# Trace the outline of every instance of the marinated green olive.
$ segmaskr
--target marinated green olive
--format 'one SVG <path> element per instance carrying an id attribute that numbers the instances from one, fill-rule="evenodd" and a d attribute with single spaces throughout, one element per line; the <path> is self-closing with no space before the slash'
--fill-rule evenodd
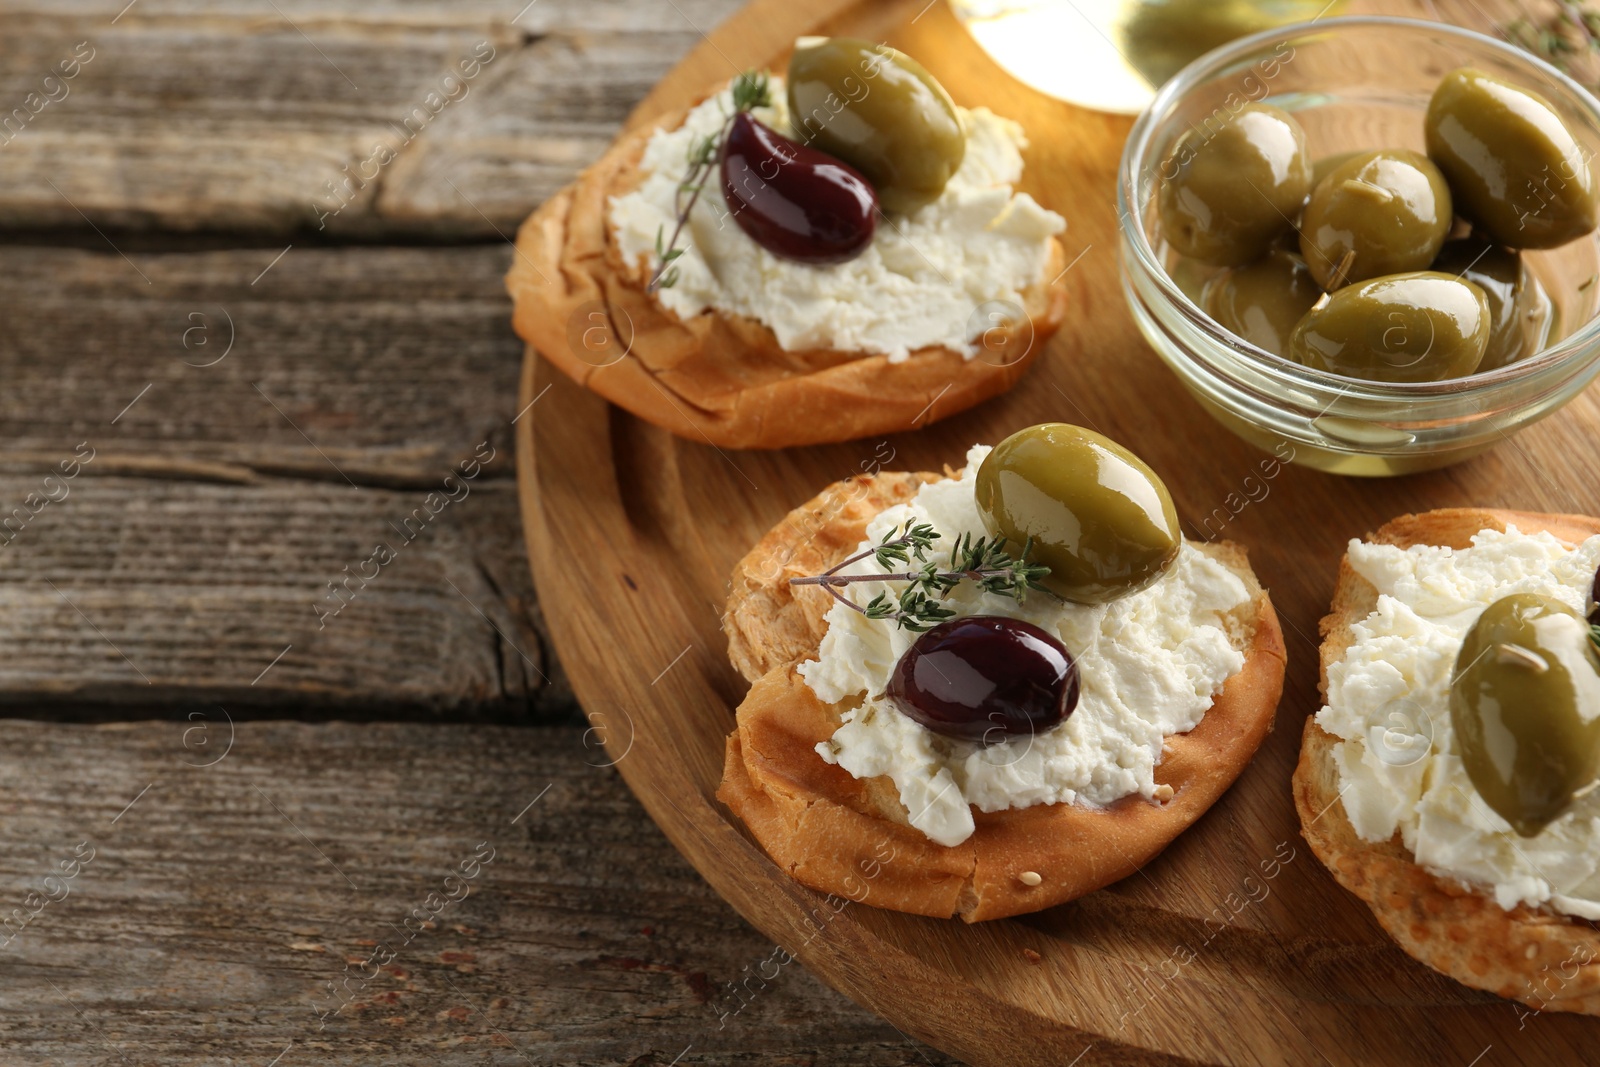
<path id="1" fill-rule="evenodd" d="M 1160 0 L 1159 4 L 1145 2 L 1116 5 L 1119 16 L 1111 27 L 1117 50 L 1151 87 L 1160 87 L 1198 56 L 1239 38 L 1299 19 L 1319 14 L 1320 3 L 1305 3 L 1301 14 L 1294 4 L 1262 3 L 1257 0 Z M 1246 72 L 1241 85 L 1248 90 L 1261 87 L 1254 74 Z M 1262 63 L 1258 72 L 1270 81 L 1278 66 Z"/>
<path id="2" fill-rule="evenodd" d="M 1593 152 L 1579 141 L 1544 97 L 1478 69 L 1462 68 L 1447 74 L 1432 95 L 1425 119 L 1427 152 L 1446 176 L 1457 200 L 1457 210 L 1493 241 L 1516 248 L 1553 248 L 1592 231 L 1600 220 L 1596 183 L 1589 164 Z"/>
<path id="3" fill-rule="evenodd" d="M 1483 372 L 1505 366 L 1540 350 L 1548 339 L 1552 309 L 1549 295 L 1517 251 L 1470 237 L 1446 242 L 1434 264 L 1434 271 L 1455 275 L 1475 284 L 1486 294 L 1491 318 L 1490 336 L 1484 357 L 1476 371 Z"/>
<path id="4" fill-rule="evenodd" d="M 1442 174 L 1425 156 L 1401 149 L 1361 153 L 1333 168 L 1313 190 L 1300 227 L 1300 250 L 1318 284 L 1331 292 L 1347 284 L 1390 274 L 1424 270 L 1433 262 L 1453 222 L 1451 194 Z"/>
<path id="5" fill-rule="evenodd" d="M 1031 559 L 1051 568 L 1041 583 L 1067 600 L 1098 604 L 1141 589 L 1153 583 L 1175 560 L 1183 540 L 1174 505 L 1163 483 L 1145 463 L 1126 449 L 1098 433 L 1065 423 L 1037 425 L 1011 435 L 994 448 L 980 466 L 976 480 L 976 501 L 988 534 L 1006 539 L 1017 549 L 1032 540 Z"/>
<path id="6" fill-rule="evenodd" d="M 1219 268 L 1188 257 L 1174 256 L 1168 272 L 1174 283 L 1197 305 L 1203 305 L 1205 287 L 1219 272 Z"/>
<path id="7" fill-rule="evenodd" d="M 1164 166 L 1158 198 L 1162 233 L 1178 253 L 1221 266 L 1239 266 L 1258 258 L 1281 232 L 1292 227 L 1310 189 L 1311 168 L 1304 134 L 1297 122 L 1285 112 L 1265 104 L 1248 104 L 1216 129 L 1209 124 L 1192 128 L 1181 137 Z"/>
<path id="8" fill-rule="evenodd" d="M 1252 344 L 1278 355 L 1285 355 L 1293 330 L 1322 294 L 1303 260 L 1298 255 L 1274 249 L 1262 258 L 1248 265 L 1231 269 L 1213 278 L 1205 288 L 1202 304 L 1205 311 L 1224 328 Z"/>
<path id="9" fill-rule="evenodd" d="M 1333 170 L 1357 156 L 1364 154 L 1362 150 L 1350 150 L 1321 157 L 1314 161 L 1312 172 L 1312 182 L 1313 190 Z"/>
<path id="10" fill-rule="evenodd" d="M 937 199 L 959 167 L 966 152 L 966 135 L 954 103 L 939 82 L 916 61 L 892 48 L 863 40 L 833 37 L 800 39 L 788 66 L 787 96 L 791 127 L 798 141 L 840 159 L 862 172 L 872 182 L 884 211 L 909 213 Z"/>
<path id="11" fill-rule="evenodd" d="M 1384 382 L 1426 382 L 1462 377 L 1473 373 L 1482 360 L 1489 338 L 1490 316 L 1486 296 L 1475 284 L 1433 271 L 1382 277 L 1345 287 L 1315 306 L 1297 326 L 1290 340 L 1289 357 L 1303 365 L 1357 379 Z"/>
<path id="12" fill-rule="evenodd" d="M 1569 806 L 1576 792 L 1593 782 L 1600 771 L 1600 663 L 1584 617 L 1558 600 L 1535 594 L 1515 594 L 1490 604 L 1468 633 L 1457 658 L 1450 689 L 1451 720 L 1465 770 L 1480 796 L 1522 836 L 1535 836 Z"/>

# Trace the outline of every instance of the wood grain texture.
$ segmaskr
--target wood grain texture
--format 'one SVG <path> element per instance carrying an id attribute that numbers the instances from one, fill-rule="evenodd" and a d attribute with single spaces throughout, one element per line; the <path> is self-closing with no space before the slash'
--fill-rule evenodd
<path id="1" fill-rule="evenodd" d="M 1317 706 L 1315 622 L 1325 611 L 1344 544 L 1400 512 L 1465 503 L 1600 514 L 1600 490 L 1587 472 L 1600 415 L 1593 390 L 1508 445 L 1448 471 L 1388 481 L 1347 480 L 1300 468 L 1278 468 L 1265 493 L 1211 531 L 1245 544 L 1284 621 L 1291 668 L 1276 730 L 1234 789 L 1188 833 L 1136 876 L 1075 903 L 1023 919 L 972 926 L 849 908 L 799 953 L 823 978 L 917 1036 L 977 1064 L 1578 1064 L 1591 1060 L 1600 1020 L 1543 1016 L 1523 1022 L 1516 1007 L 1449 982 L 1406 957 L 1316 863 L 1300 838 L 1288 788 L 1304 717 Z M 742 682 L 724 660 L 718 622 L 731 566 L 788 509 L 883 456 L 876 440 L 778 453 L 723 453 L 665 435 L 607 407 L 530 357 L 523 395 L 551 388 L 518 440 L 530 553 L 558 647 L 586 708 L 628 707 L 636 724 L 635 755 L 620 768 L 648 811 L 720 893 L 761 929 L 780 939 L 806 929 L 819 898 L 783 877 L 712 799 Z M 1073 313 L 1021 389 L 924 432 L 891 438 L 892 469 L 923 470 L 958 461 L 967 446 L 1042 420 L 1076 421 L 1133 445 L 1167 481 L 1183 514 L 1195 521 L 1239 495 L 1243 478 L 1260 475 L 1261 454 L 1220 430 L 1186 394 L 1136 332 L 1117 287 L 1114 174 L 1129 122 L 1044 99 L 1007 79 L 956 30 L 946 9 L 914 3 L 828 4 L 802 12 L 775 0 L 745 9 L 642 104 L 639 117 L 660 113 L 734 63 L 762 64 L 811 27 L 886 37 L 939 75 L 960 103 L 985 103 L 1033 131 L 1025 188 L 1066 216 Z M 596 563 L 575 583 L 559 561 L 599 547 Z M 684 647 L 692 652 L 664 678 L 655 673 Z"/>
<path id="2" fill-rule="evenodd" d="M 244 723 L 249 716 L 566 717 L 572 705 L 543 642 L 505 455 L 520 360 L 500 282 L 509 248 L 295 249 L 278 261 L 279 244 L 171 255 L 199 243 L 155 229 L 265 230 L 303 225 L 303 188 L 333 173 L 389 103 L 367 101 L 355 124 L 327 100 L 341 88 L 319 55 L 375 57 L 396 101 L 415 89 L 413 58 L 435 67 L 485 11 L 435 3 L 199 5 L 139 1 L 117 23 L 124 48 L 98 54 L 65 102 L 0 151 L 0 211 L 31 246 L 0 249 L 6 327 L 0 333 L 0 521 L 84 440 L 96 458 L 0 549 L 0 707 L 7 716 L 163 716 L 164 722 L 90 728 L 8 721 L 0 772 L 0 917 L 17 907 L 78 840 L 101 849 L 64 899 L 0 948 L 0 1060 L 47 1064 L 837 1064 L 866 1067 L 951 1063 L 823 987 L 735 917 L 647 824 L 591 735 L 576 731 Z M 518 21 L 519 79 L 474 133 L 435 123 L 378 202 L 348 208 L 329 230 L 380 237 L 429 230 L 495 237 L 474 204 L 512 221 L 606 143 L 617 122 L 696 35 L 682 19 L 713 22 L 728 3 L 542 3 Z M 338 979 L 485 837 L 501 849 L 471 897 L 402 950 L 390 969 L 318 1033 L 327 982 Z M 114 9 L 72 1 L 1 5 L 0 84 L 21 96 L 80 32 L 100 42 Z M 501 455 L 325 629 L 318 632 L 311 604 L 487 438 Z M 152 227 L 149 235 L 113 230 L 121 255 L 37 179 L 50 178 L 101 226 Z M 96 112 L 49 135 L 50 123 L 83 102 Z M 228 732 L 227 712 L 240 722 L 235 747 L 210 770 Z M 463 193 L 420 169 L 425 149 Z M 509 820 L 547 784 L 551 791 L 515 825 Z M 250 685 L 290 639 L 296 647 Z"/>
<path id="3" fill-rule="evenodd" d="M 83 226 L 85 217 L 101 227 L 384 235 L 423 233 L 493 237 L 514 224 L 603 149 L 628 111 L 692 44 L 736 6 L 734 0 L 514 0 L 459 5 L 438 0 L 330 5 L 312 0 L 235 0 L 209 5 L 180 0 L 141 0 L 114 21 L 119 5 L 76 0 L 9 0 L 0 6 L 8 30 L 0 42 L 0 116 L 22 106 L 38 110 L 0 137 L 0 226 Z M 65 85 L 43 86 L 43 79 L 84 40 L 94 55 Z M 475 78 L 445 84 L 464 60 L 480 64 Z M 365 168 L 381 144 L 394 157 Z"/>
<path id="4" fill-rule="evenodd" d="M 308 705 L 345 714 L 570 715 L 570 700 L 544 641 L 517 531 L 510 443 L 519 352 L 499 282 L 511 250 L 494 245 L 464 248 L 293 249 L 274 264 L 281 247 L 180 254 L 13 247 L 0 250 L 0 300 L 8 310 L 0 374 L 0 630 L 10 652 L 0 667 L 0 703 L 41 713 L 125 714 L 131 706 L 220 704 L 242 713 L 301 714 Z M 378 567 L 369 562 L 382 542 L 396 557 Z"/>
<path id="5" fill-rule="evenodd" d="M 650 826 L 595 742 L 566 729 L 274 723 L 241 724 L 225 756 L 226 723 L 175 721 L 84 727 L 8 722 L 0 777 L 0 915 L 10 915 L 84 841 L 93 855 L 13 937 L 0 931 L 0 1048 L 7 1063 L 126 1065 L 306 1064 L 585 1065 L 823 1064 L 863 1067 L 953 1064 L 828 990 L 733 914 Z M 493 855 L 462 880 L 462 861 Z"/>
<path id="6" fill-rule="evenodd" d="M 83 440 L 98 450 L 93 469 L 247 484 L 274 475 L 361 486 L 431 489 L 486 439 L 498 453 L 486 476 L 510 477 L 510 425 L 520 348 L 508 325 L 510 306 L 500 282 L 512 251 L 494 245 L 456 248 L 292 248 L 279 259 L 284 247 L 191 253 L 132 253 L 16 247 L 0 250 L 0 299 L 7 308 L 8 335 L 0 350 L 0 457 L 51 466 Z"/>
<path id="7" fill-rule="evenodd" d="M 8 652 L 0 668 L 0 705 L 34 712 L 128 714 L 128 706 L 222 705 L 234 713 L 299 713 L 293 703 L 344 713 L 506 715 L 563 714 L 554 665 L 529 609 L 533 600 L 516 540 L 516 496 L 507 482 L 485 483 L 431 518 L 421 491 L 353 490 L 346 486 L 273 480 L 249 486 L 90 475 L 93 465 L 66 486 L 70 495 L 46 507 L 0 549 L 0 635 Z M 41 486 L 38 476 L 0 476 L 6 514 Z M 379 542 L 392 547 L 393 561 L 363 568 Z"/>

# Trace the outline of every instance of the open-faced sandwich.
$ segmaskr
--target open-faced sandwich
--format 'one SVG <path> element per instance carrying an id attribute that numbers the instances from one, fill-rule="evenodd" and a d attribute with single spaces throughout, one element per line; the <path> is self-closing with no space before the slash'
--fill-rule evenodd
<path id="1" fill-rule="evenodd" d="M 1348 547 L 1330 614 L 1323 620 L 1322 681 L 1325 705 L 1306 725 L 1293 791 L 1307 842 L 1340 883 L 1365 901 L 1387 932 L 1413 957 L 1458 981 L 1545 1010 L 1600 1014 L 1600 726 L 1600 666 L 1590 621 L 1600 556 L 1600 518 L 1452 508 L 1402 517 Z"/>
<path id="2" fill-rule="evenodd" d="M 1033 911 L 1078 897 L 1132 873 L 1196 820 L 1235 780 L 1271 728 L 1286 658 L 1276 615 L 1238 546 L 1185 541 L 1166 487 L 1139 458 L 1097 433 L 1048 423 L 970 450 L 961 472 L 866 474 L 834 485 L 781 521 L 736 568 L 724 623 L 733 663 L 752 683 L 727 746 L 721 798 L 783 869 L 805 885 L 894 910 L 977 921 Z"/>
<path id="3" fill-rule="evenodd" d="M 523 224 L 508 281 L 517 332 L 554 366 L 616 404 L 679 435 L 735 448 L 766 448 L 835 441 L 914 428 L 971 406 L 1012 387 L 1063 319 L 1063 219 L 1014 188 L 1023 173 L 1024 130 L 985 108 L 960 108 L 917 62 L 889 47 L 840 37 L 800 39 L 784 78 L 751 71 L 689 110 L 628 134 Z"/>

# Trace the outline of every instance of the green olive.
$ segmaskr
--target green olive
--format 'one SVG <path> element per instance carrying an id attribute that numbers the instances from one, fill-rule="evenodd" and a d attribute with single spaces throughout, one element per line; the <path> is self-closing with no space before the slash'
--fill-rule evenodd
<path id="1" fill-rule="evenodd" d="M 1427 269 L 1437 254 L 1453 222 L 1450 191 L 1440 171 L 1423 155 L 1401 149 L 1360 153 L 1333 168 L 1313 190 L 1300 227 L 1300 250 L 1319 285 L 1330 291 L 1350 283 L 1386 275 Z"/>
<path id="2" fill-rule="evenodd" d="M 1289 114 L 1265 104 L 1248 104 L 1217 128 L 1208 119 L 1205 125 L 1193 127 L 1180 138 L 1162 170 L 1158 200 L 1162 233 L 1178 253 L 1221 266 L 1239 266 L 1258 258 L 1281 232 L 1291 228 L 1309 193 L 1311 169 L 1304 132 Z"/>
<path id="3" fill-rule="evenodd" d="M 1505 597 L 1487 607 L 1467 635 L 1456 661 L 1450 689 L 1450 715 L 1462 762 L 1478 794 L 1523 837 L 1535 836 L 1569 806 L 1575 794 L 1600 775 L 1600 663 L 1585 619 L 1564 603 L 1546 596 L 1525 593 Z"/>
<path id="4" fill-rule="evenodd" d="M 1548 337 L 1552 308 L 1548 294 L 1517 251 L 1470 237 L 1446 242 L 1434 264 L 1433 270 L 1461 277 L 1477 285 L 1486 294 L 1491 318 L 1490 336 L 1484 357 L 1476 372 L 1483 372 L 1506 366 L 1542 349 Z"/>
<path id="5" fill-rule="evenodd" d="M 1462 67 L 1446 75 L 1431 97 L 1425 120 L 1427 152 L 1446 176 L 1457 198 L 1457 209 L 1491 240 L 1515 248 L 1551 249 L 1594 230 L 1600 218 L 1596 183 L 1589 164 L 1593 151 L 1579 142 L 1546 98 L 1480 70 Z"/>
<path id="6" fill-rule="evenodd" d="M 858 168 L 872 182 L 884 211 L 909 213 L 937 199 L 959 168 L 966 152 L 966 135 L 955 105 L 940 83 L 916 61 L 888 46 L 851 38 L 801 38 L 788 65 L 787 96 L 791 129 L 798 140 Z"/>
<path id="7" fill-rule="evenodd" d="M 1289 357 L 1303 365 L 1357 379 L 1382 382 L 1427 382 L 1462 377 L 1473 373 L 1482 360 L 1489 338 L 1490 316 L 1486 296 L 1475 284 L 1439 272 L 1420 272 L 1376 278 L 1337 290 L 1306 315 L 1296 328 L 1290 340 Z"/>
<path id="8" fill-rule="evenodd" d="M 1321 157 L 1314 161 L 1312 173 L 1312 182 L 1313 190 L 1333 170 L 1355 157 L 1364 153 L 1360 150 L 1350 150 Z"/>
<path id="9" fill-rule="evenodd" d="M 997 445 L 980 466 L 976 480 L 976 501 L 987 532 L 1020 547 L 1032 540 L 1030 559 L 1051 568 L 1041 583 L 1068 600 L 1098 604 L 1141 589 L 1153 583 L 1175 560 L 1183 540 L 1172 498 L 1157 475 L 1133 453 L 1098 433 L 1064 423 L 1049 423 L 1018 431 Z"/>
<path id="10" fill-rule="evenodd" d="M 1186 257 L 1174 256 L 1168 269 L 1169 276 L 1184 294 L 1197 305 L 1203 305 L 1205 287 L 1220 273 L 1220 268 Z"/>
<path id="11" fill-rule="evenodd" d="M 1289 14 L 1295 6 L 1278 3 L 1264 4 L 1254 0 L 1162 0 L 1158 3 L 1121 4 L 1108 9 L 1126 13 L 1126 19 L 1117 19 L 1113 29 L 1117 50 L 1152 87 L 1159 87 L 1198 56 L 1241 37 L 1319 13 L 1314 5 L 1300 15 Z M 1258 83 L 1247 73 L 1242 81 L 1245 88 Z"/>
<path id="12" fill-rule="evenodd" d="M 1296 326 L 1322 295 L 1303 260 L 1296 254 L 1273 249 L 1262 258 L 1248 265 L 1231 269 L 1213 278 L 1204 289 L 1202 308 L 1220 325 L 1237 336 L 1274 354 L 1282 355 L 1287 352 L 1289 340 Z"/>

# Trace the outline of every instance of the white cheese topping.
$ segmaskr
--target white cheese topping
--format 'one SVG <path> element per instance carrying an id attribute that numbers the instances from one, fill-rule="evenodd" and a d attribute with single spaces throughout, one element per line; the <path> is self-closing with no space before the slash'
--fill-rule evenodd
<path id="1" fill-rule="evenodd" d="M 1328 669 L 1328 704 L 1316 715 L 1319 726 L 1343 740 L 1334 747 L 1345 810 L 1356 832 L 1367 841 L 1389 841 L 1397 831 L 1419 864 L 1460 881 L 1489 887 L 1501 908 L 1544 904 L 1586 919 L 1600 919 L 1600 792 L 1587 794 L 1534 838 L 1522 838 L 1480 798 L 1465 772 L 1451 725 L 1448 698 L 1453 665 L 1466 634 L 1486 606 L 1513 593 L 1535 593 L 1553 597 L 1583 612 L 1600 554 L 1600 537 L 1592 537 L 1574 549 L 1548 534 L 1526 535 L 1514 530 L 1480 532 L 1464 551 L 1420 545 L 1409 549 L 1351 541 L 1349 563 L 1380 592 L 1376 610 L 1352 628 L 1353 641 L 1343 660 Z"/>
<path id="2" fill-rule="evenodd" d="M 979 351 L 975 339 L 992 324 L 978 308 L 990 300 L 1023 306 L 1022 291 L 1041 280 L 1048 260 L 1050 237 L 1065 230 L 1065 220 L 1012 187 L 1020 178 L 1026 138 L 1019 124 L 981 108 L 959 110 L 968 137 L 964 160 L 939 199 L 908 216 L 880 217 L 874 239 L 861 255 L 845 263 L 820 267 L 783 260 L 757 245 L 729 214 L 715 173 L 698 200 L 679 244 L 688 248 L 677 262 L 678 281 L 656 293 L 664 306 L 685 320 L 709 308 L 757 319 L 770 327 L 785 350 L 825 349 L 888 355 L 896 363 L 923 346 L 942 345 L 971 357 Z M 610 225 L 622 253 L 648 271 L 655 269 L 658 232 L 665 241 L 675 228 L 677 192 L 692 144 L 718 132 L 731 110 L 731 89 L 696 106 L 679 129 L 656 131 L 643 154 L 640 187 L 610 201 Z M 775 77 L 769 82 L 773 106 L 754 110 L 755 118 L 789 136 L 783 81 Z"/>
<path id="3" fill-rule="evenodd" d="M 1238 576 L 1186 543 L 1169 572 L 1149 588 L 1101 606 L 1076 605 L 1036 592 L 1023 603 L 962 583 L 944 602 L 960 615 L 1002 615 L 1031 622 L 1057 637 L 1076 660 L 1082 689 L 1079 705 L 1063 724 L 1049 731 L 985 746 L 935 734 L 901 713 L 883 694 L 896 663 L 918 635 L 835 604 L 816 659 L 798 668 L 807 684 L 824 702 L 856 704 L 818 754 L 858 777 L 891 776 L 914 826 L 940 845 L 956 846 L 974 832 L 971 806 L 987 812 L 1056 802 L 1101 807 L 1130 794 L 1155 797 L 1154 773 L 1166 735 L 1187 732 L 1199 724 L 1225 680 L 1243 667 L 1243 632 L 1230 615 L 1252 600 Z M 990 448 L 973 446 L 961 477 L 926 484 L 911 502 L 884 510 L 870 522 L 860 549 L 880 543 L 885 534 L 909 520 L 931 523 L 941 535 L 928 559 L 945 565 L 950 544 L 959 533 L 985 534 L 973 495 L 977 470 Z M 865 581 L 851 586 L 847 594 L 863 605 L 883 590 L 895 597 L 900 586 Z M 870 557 L 845 573 L 871 573 Z"/>

